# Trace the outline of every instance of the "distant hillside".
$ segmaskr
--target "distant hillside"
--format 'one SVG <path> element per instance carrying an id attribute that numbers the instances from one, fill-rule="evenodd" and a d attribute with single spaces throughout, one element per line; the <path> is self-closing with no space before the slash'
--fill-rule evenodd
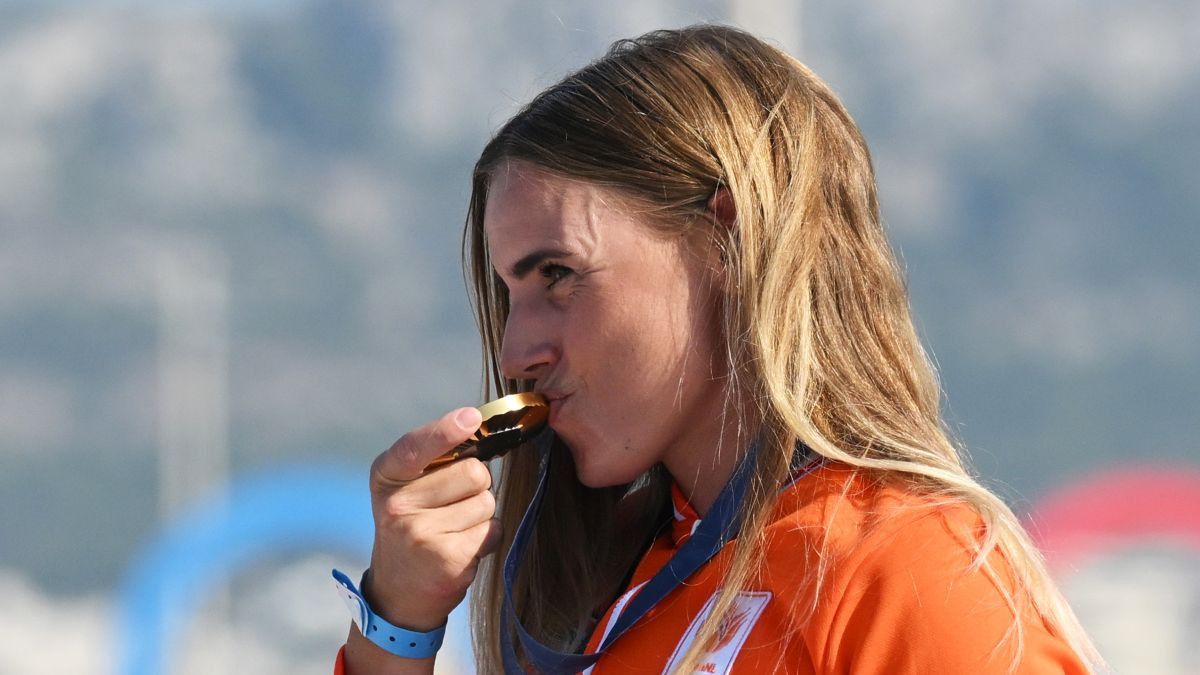
<path id="1" fill-rule="evenodd" d="M 625 1 L 599 9 L 460 0 L 438 3 L 254 3 L 252 10 L 195 3 L 0 5 L 0 350 L 0 567 L 17 567 L 57 592 L 109 587 L 133 549 L 156 528 L 161 260 L 184 251 L 218 262 L 228 274 L 228 442 L 235 469 L 294 458 L 339 455 L 366 461 L 411 425 L 478 396 L 477 344 L 457 262 L 468 172 L 488 133 L 536 90 L 600 53 L 609 40 L 648 29 L 721 16 L 723 6 Z M 1048 4 L 1035 2 L 909 3 L 857 1 L 804 5 L 803 58 L 830 81 L 862 125 L 875 153 L 886 219 L 907 268 L 919 321 L 943 374 L 950 418 L 985 475 L 1019 505 L 1073 474 L 1113 462 L 1173 459 L 1200 463 L 1200 254 L 1200 124 L 1200 5 L 1184 2 Z"/>

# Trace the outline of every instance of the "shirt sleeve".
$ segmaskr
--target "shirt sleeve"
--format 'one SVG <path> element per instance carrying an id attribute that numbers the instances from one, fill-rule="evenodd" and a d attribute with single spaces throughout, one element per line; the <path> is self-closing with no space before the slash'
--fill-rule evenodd
<path id="1" fill-rule="evenodd" d="M 980 569 L 972 569 L 973 553 L 965 539 L 978 524 L 976 515 L 967 509 L 951 507 L 906 514 L 862 541 L 862 548 L 849 558 L 837 584 L 843 591 L 829 609 L 827 638 L 822 658 L 827 666 L 819 672 L 902 675 L 922 673 L 991 673 L 1086 674 L 1088 670 L 1062 640 L 1053 635 L 1027 602 L 1018 602 L 1023 648 L 1018 656 L 1013 613 L 996 582 Z M 998 552 L 988 558 L 1002 584 L 1011 583 L 1008 569 Z"/>
<path id="2" fill-rule="evenodd" d="M 335 662 L 333 675 L 345 675 L 344 655 L 345 651 L 345 646 L 343 645 L 338 651 Z"/>

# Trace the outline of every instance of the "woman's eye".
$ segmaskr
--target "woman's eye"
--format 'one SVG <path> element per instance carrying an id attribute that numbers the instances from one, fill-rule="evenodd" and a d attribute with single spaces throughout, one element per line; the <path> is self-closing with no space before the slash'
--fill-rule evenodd
<path id="1" fill-rule="evenodd" d="M 541 266 L 539 269 L 541 276 L 548 281 L 546 288 L 552 288 L 561 280 L 573 271 L 571 269 L 561 265 L 552 263 L 548 263 Z"/>

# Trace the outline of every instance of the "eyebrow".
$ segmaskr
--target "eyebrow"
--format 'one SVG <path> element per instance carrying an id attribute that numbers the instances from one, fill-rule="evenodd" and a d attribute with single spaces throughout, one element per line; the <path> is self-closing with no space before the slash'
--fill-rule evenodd
<path id="1" fill-rule="evenodd" d="M 524 256 L 514 263 L 511 268 L 511 274 L 516 280 L 521 280 L 542 263 L 545 259 L 560 258 L 569 255 L 567 251 L 556 248 L 540 248 Z"/>

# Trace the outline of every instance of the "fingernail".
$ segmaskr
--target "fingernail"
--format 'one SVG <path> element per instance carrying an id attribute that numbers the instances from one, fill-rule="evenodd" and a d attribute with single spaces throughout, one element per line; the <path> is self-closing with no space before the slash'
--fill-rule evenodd
<path id="1" fill-rule="evenodd" d="M 476 408 L 464 408 L 457 413 L 455 417 L 455 421 L 463 430 L 474 431 L 479 427 L 482 420 L 480 414 Z"/>

